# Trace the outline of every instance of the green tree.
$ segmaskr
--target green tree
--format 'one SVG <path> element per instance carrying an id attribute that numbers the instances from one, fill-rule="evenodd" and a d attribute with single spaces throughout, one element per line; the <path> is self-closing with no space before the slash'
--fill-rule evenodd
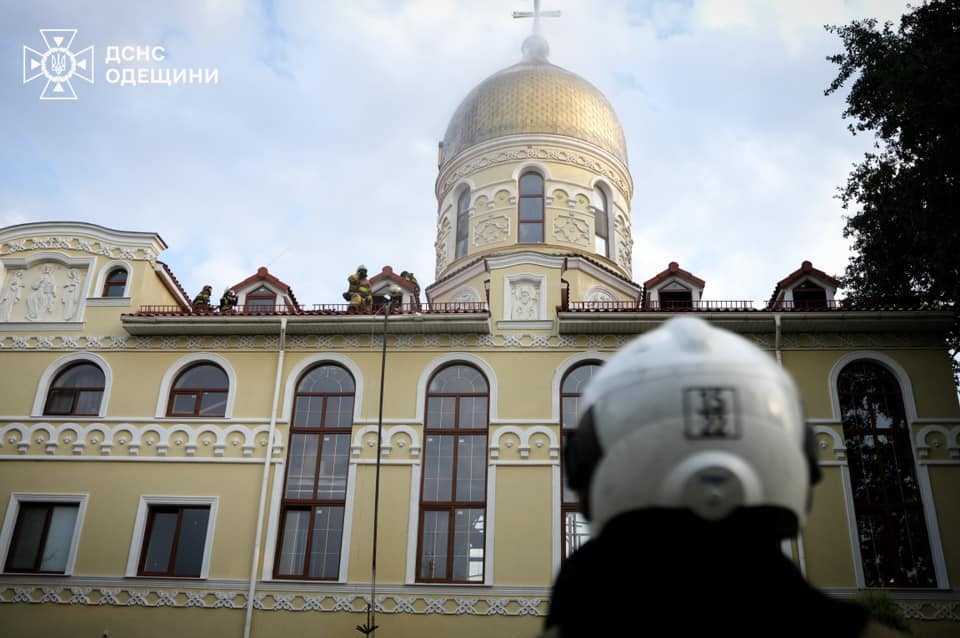
<path id="1" fill-rule="evenodd" d="M 960 296 L 960 183 L 960 3 L 955 0 L 932 0 L 920 6 L 909 6 L 897 29 L 889 22 L 880 26 L 875 19 L 858 20 L 844 26 L 825 27 L 840 38 L 844 51 L 826 58 L 838 66 L 839 73 L 824 93 L 829 96 L 849 84 L 844 115 L 851 133 L 871 132 L 874 136 L 873 149 L 853 168 L 838 196 L 848 214 L 843 235 L 852 240 L 853 253 L 843 280 L 853 303 L 900 302 L 923 306 L 950 306 L 954 312 L 953 328 L 946 339 L 954 357 L 960 345 L 960 313 L 956 310 Z"/>

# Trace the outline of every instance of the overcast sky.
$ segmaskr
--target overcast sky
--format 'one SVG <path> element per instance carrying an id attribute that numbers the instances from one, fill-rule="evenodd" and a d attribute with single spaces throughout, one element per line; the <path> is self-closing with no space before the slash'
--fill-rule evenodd
<path id="1" fill-rule="evenodd" d="M 83 220 L 121 229 L 159 232 L 171 247 L 163 256 L 191 294 L 208 282 L 219 292 L 264 265 L 291 285 L 303 303 L 338 303 L 347 273 L 361 261 L 374 273 L 384 264 L 416 272 L 423 285 L 434 280 L 436 145 L 461 98 L 487 75 L 516 62 L 530 21 L 512 20 L 511 11 L 530 9 L 530 0 L 301 1 L 186 0 L 182 2 L 0 0 L 0 226 L 38 220 Z M 544 8 L 562 9 L 564 16 L 545 23 L 552 61 L 585 77 L 608 95 L 625 128 L 633 178 L 634 279 L 642 282 L 674 260 L 706 281 L 706 299 L 767 299 L 775 282 L 807 259 L 829 273 L 841 273 L 848 257 L 841 208 L 833 193 L 871 140 L 850 135 L 842 118 L 843 96 L 824 97 L 823 91 L 836 72 L 824 58 L 840 45 L 822 26 L 868 16 L 897 20 L 906 3 L 893 0 L 544 0 Z M 21 46 L 44 50 L 40 28 L 79 28 L 73 51 L 95 44 L 97 73 L 94 86 L 75 79 L 77 102 L 39 102 L 42 83 L 21 84 Z M 160 45 L 167 53 L 159 67 L 219 69 L 219 84 L 206 86 L 115 86 L 104 81 L 107 45 Z"/>

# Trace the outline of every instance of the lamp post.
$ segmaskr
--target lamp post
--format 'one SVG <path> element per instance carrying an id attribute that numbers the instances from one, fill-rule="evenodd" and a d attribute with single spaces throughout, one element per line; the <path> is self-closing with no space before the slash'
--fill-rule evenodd
<path id="1" fill-rule="evenodd" d="M 372 557 L 371 562 L 371 592 L 367 607 L 366 624 L 355 626 L 359 632 L 367 636 L 374 636 L 377 627 L 375 623 L 376 611 L 376 580 L 377 558 L 378 523 L 380 486 L 381 458 L 383 419 L 384 391 L 388 326 L 388 320 L 394 303 L 402 300 L 402 289 L 395 284 L 389 287 L 386 303 L 384 305 L 384 319 L 382 337 L 380 386 L 375 469 L 375 480 Z"/>

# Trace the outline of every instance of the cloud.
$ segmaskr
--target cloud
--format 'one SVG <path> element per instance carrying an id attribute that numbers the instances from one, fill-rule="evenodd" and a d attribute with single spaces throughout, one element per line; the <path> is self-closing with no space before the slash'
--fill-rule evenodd
<path id="1" fill-rule="evenodd" d="M 0 224 L 47 219 L 79 219 L 119 228 L 159 231 L 172 247 L 165 256 L 191 293 L 207 282 L 218 291 L 266 265 L 309 303 L 339 302 L 347 273 L 361 261 L 375 271 L 383 264 L 415 271 L 424 284 L 431 280 L 434 262 L 436 145 L 459 101 L 483 78 L 516 61 L 530 22 L 509 18 L 518 2 L 407 1 L 305 2 L 54 2 L 11 3 L 0 27 L 0 51 L 38 45 L 38 27 L 66 24 L 79 29 L 77 44 L 96 43 L 100 64 L 106 44 L 163 44 L 170 67 L 219 67 L 220 83 L 212 86 L 152 87 L 80 86 L 81 100 L 71 104 L 39 103 L 35 86 L 20 87 L 17 64 L 0 67 L 0 209 Z M 832 196 L 868 140 L 849 136 L 841 119 L 842 97 L 821 95 L 834 72 L 824 58 L 840 46 L 821 26 L 871 15 L 894 19 L 906 6 L 901 2 L 844 2 L 770 3 L 763 0 L 633 1 L 563 0 L 564 17 L 545 23 L 554 62 L 585 76 L 609 96 L 625 126 L 634 181 L 635 279 L 643 281 L 674 259 L 706 280 L 710 298 L 765 299 L 776 281 L 808 258 L 830 272 L 841 272 L 847 255 L 840 205 Z"/>

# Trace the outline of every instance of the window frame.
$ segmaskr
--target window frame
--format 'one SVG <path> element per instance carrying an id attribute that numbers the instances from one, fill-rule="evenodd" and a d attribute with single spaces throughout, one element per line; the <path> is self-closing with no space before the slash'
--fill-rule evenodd
<path id="1" fill-rule="evenodd" d="M 603 256 L 610 259 L 610 228 L 609 205 L 609 198 L 605 189 L 601 186 L 597 186 L 596 189 L 598 193 L 601 204 L 601 206 L 596 208 L 595 214 L 594 227 L 595 231 L 594 236 L 594 251 Z M 602 253 L 597 250 L 597 243 L 598 239 L 602 239 L 604 243 L 604 249 Z M 605 234 L 601 235 L 599 231 L 600 225 L 596 221 L 602 217 L 604 221 L 603 227 Z"/>
<path id="2" fill-rule="evenodd" d="M 168 394 L 166 416 L 172 418 L 225 418 L 228 414 L 228 410 L 230 398 L 230 375 L 223 366 L 213 360 L 198 360 L 181 367 L 173 377 Z M 211 387 L 188 389 L 177 389 L 177 383 L 182 376 L 191 370 L 204 365 L 218 367 L 227 379 L 227 386 L 222 388 L 215 388 Z M 224 413 L 216 415 L 204 415 L 200 414 L 203 398 L 206 393 L 222 393 L 226 395 L 224 401 Z M 174 413 L 175 397 L 179 395 L 190 395 L 195 394 L 193 413 Z"/>
<path id="3" fill-rule="evenodd" d="M 569 437 L 576 437 L 576 427 L 564 427 L 565 420 L 564 409 L 564 398 L 582 398 L 582 392 L 565 392 L 564 387 L 565 383 L 569 376 L 581 368 L 587 366 L 597 366 L 601 368 L 605 362 L 601 359 L 588 358 L 576 362 L 566 369 L 560 380 L 559 389 L 559 424 L 560 494 L 560 562 L 568 558 L 566 532 L 566 521 L 568 514 L 580 514 L 580 500 L 567 502 L 564 498 L 565 484 L 564 449 Z"/>
<path id="4" fill-rule="evenodd" d="M 454 241 L 455 247 L 455 254 L 454 258 L 457 259 L 467 256 L 469 249 L 469 216 L 471 193 L 470 188 L 465 188 L 458 196 L 457 200 L 456 225 Z M 463 249 L 461 252 L 461 239 L 463 243 Z"/>
<path id="5" fill-rule="evenodd" d="M 114 265 L 107 270 L 103 281 L 100 297 L 114 299 L 127 297 L 128 284 L 130 275 L 128 268 L 122 265 Z M 120 286 L 120 295 L 112 295 L 108 294 L 109 289 Z M 124 273 L 122 282 L 112 280 L 115 274 L 120 272 Z"/>
<path id="6" fill-rule="evenodd" d="M 842 360 L 831 376 L 837 414 L 846 448 L 846 463 L 850 479 L 848 509 L 857 533 L 853 538 L 855 542 L 855 559 L 859 561 L 863 587 L 868 589 L 893 588 L 912 590 L 938 589 L 942 587 L 940 572 L 939 531 L 932 526 L 927 516 L 927 507 L 921 476 L 921 467 L 913 447 L 911 420 L 916 418 L 915 410 L 908 407 L 907 393 L 911 388 L 903 383 L 897 370 L 881 360 L 865 355 Z M 858 426 L 845 418 L 846 396 L 844 392 L 845 373 L 858 366 L 872 367 L 877 371 L 873 384 L 885 386 L 882 391 L 886 406 L 892 414 L 886 415 L 902 421 L 904 427 L 898 428 L 895 423 L 889 427 L 889 432 L 877 432 L 888 428 L 878 428 L 876 421 L 877 413 L 871 409 L 871 421 L 863 426 L 864 436 L 889 437 L 894 448 L 895 459 L 911 461 L 906 470 L 915 487 L 915 502 L 902 498 L 893 504 L 884 492 L 882 504 L 867 502 L 856 496 L 859 482 L 863 479 L 862 460 L 852 430 Z M 883 584 L 882 579 L 886 574 L 877 574 L 882 580 L 878 583 L 867 582 L 866 566 L 869 562 L 868 549 L 861 541 L 861 516 L 869 517 L 879 514 L 891 519 L 900 515 L 906 516 L 909 511 L 915 515 L 914 523 L 920 526 L 923 535 L 917 537 L 910 535 L 909 543 L 914 546 L 925 545 L 931 583 L 905 583 Z M 872 546 L 896 546 L 896 539 L 882 538 Z M 913 555 L 918 556 L 922 553 L 922 547 Z M 901 496 L 904 489 L 900 484 Z"/>
<path id="7" fill-rule="evenodd" d="M 451 465 L 451 498 L 447 501 L 424 501 L 424 486 L 427 472 L 421 469 L 418 503 L 416 550 L 414 571 L 414 583 L 468 585 L 482 585 L 487 583 L 488 573 L 489 510 L 487 496 L 490 478 L 489 438 L 490 434 L 490 400 L 491 390 L 490 379 L 479 367 L 467 361 L 454 360 L 437 367 L 428 378 L 424 395 L 424 418 L 421 463 L 425 464 L 427 460 L 427 440 L 429 435 L 454 437 L 453 454 Z M 453 580 L 453 566 L 456 514 L 457 510 L 483 510 L 484 532 L 484 555 L 480 580 Z M 464 436 L 483 436 L 485 440 L 484 451 L 484 480 L 483 501 L 457 501 L 458 443 L 455 439 Z M 449 517 L 447 532 L 446 570 L 447 578 L 425 578 L 421 576 L 421 564 L 423 552 L 423 537 L 425 516 L 427 511 L 448 513 Z M 471 368 L 484 379 L 487 389 L 485 393 L 455 393 L 431 392 L 430 387 L 434 379 L 448 369 L 459 366 Z M 486 428 L 460 428 L 460 397 L 486 397 Z M 436 398 L 454 398 L 454 427 L 428 427 L 429 399 Z"/>
<path id="8" fill-rule="evenodd" d="M 13 492 L 10 496 L 0 534 L 0 573 L 7 575 L 52 576 L 69 576 L 73 575 L 89 497 L 89 493 L 53 493 L 31 492 Z M 70 544 L 67 561 L 63 572 L 25 571 L 7 571 L 7 564 L 12 546 L 22 504 L 36 504 L 34 503 L 57 505 L 76 504 L 78 509 Z"/>
<path id="9" fill-rule="evenodd" d="M 347 501 L 350 490 L 351 453 L 348 447 L 346 481 L 343 498 L 337 499 L 324 498 L 294 499 L 287 497 L 287 483 L 290 466 L 290 456 L 293 446 L 288 443 L 287 456 L 280 491 L 280 500 L 272 574 L 272 578 L 278 580 L 340 582 L 345 562 L 344 550 L 349 547 L 349 539 L 344 537 L 349 530 L 347 516 L 350 511 Z M 357 395 L 357 380 L 352 371 L 338 361 L 316 361 L 299 373 L 294 389 L 289 424 L 289 433 L 291 440 L 294 433 L 312 434 L 318 437 L 314 475 L 314 497 L 319 484 L 324 435 L 346 435 L 352 448 L 352 430 L 355 419 Z M 341 527 L 340 550 L 337 575 L 333 577 L 309 577 L 310 561 L 317 508 L 339 507 L 343 512 L 343 521 Z M 299 574 L 279 574 L 288 511 L 306 511 L 310 514 L 306 531 L 306 539 L 302 569 Z M 300 386 L 304 379 L 313 371 L 325 367 L 336 367 L 346 373 L 353 382 L 353 392 L 301 392 Z M 350 425 L 326 427 L 326 408 L 328 397 L 347 397 L 354 399 L 349 415 Z M 295 425 L 298 397 L 322 397 L 320 426 Z"/>
<path id="10" fill-rule="evenodd" d="M 545 195 L 546 183 L 546 179 L 543 174 L 536 170 L 529 169 L 524 171 L 517 177 L 517 244 L 542 244 L 546 243 L 545 229 L 545 214 L 546 200 Z M 522 204 L 524 199 L 540 199 L 540 218 L 537 220 L 523 220 L 521 217 Z M 522 194 L 520 185 L 524 177 L 531 174 L 539 177 L 541 186 L 539 194 Z M 540 239 L 537 241 L 525 241 L 521 239 L 521 228 L 525 225 L 538 225 L 540 228 Z"/>
<path id="11" fill-rule="evenodd" d="M 87 359 L 79 359 L 68 363 L 56 371 L 49 383 L 45 395 L 42 416 L 63 417 L 73 416 L 86 417 L 95 417 L 101 415 L 107 386 L 107 375 L 103 368 L 97 362 Z M 89 365 L 97 368 L 103 378 L 103 384 L 99 387 L 93 386 L 59 389 L 54 387 L 56 383 L 61 377 L 72 369 L 84 365 Z M 92 412 L 76 412 L 80 392 L 100 392 L 100 398 L 96 410 Z M 51 401 L 57 392 L 68 392 L 72 394 L 71 407 L 68 412 L 51 412 Z"/>
<path id="12" fill-rule="evenodd" d="M 132 578 L 159 578 L 185 580 L 204 580 L 208 578 L 213 549 L 219 503 L 219 496 L 142 495 L 140 498 L 126 566 L 125 576 Z M 140 573 L 140 568 L 145 555 L 145 544 L 148 530 L 147 526 L 151 508 L 174 507 L 186 508 L 209 506 L 209 512 L 200 573 L 198 576 L 161 576 L 150 574 L 145 575 Z"/>
<path id="13" fill-rule="evenodd" d="M 278 293 L 266 286 L 262 284 L 245 294 L 243 306 L 245 310 L 252 310 L 257 301 L 273 300 L 270 305 L 264 305 L 260 307 L 264 311 L 268 311 L 273 312 L 281 304 L 277 302 L 281 297 Z M 258 292 L 262 289 L 269 291 L 267 292 Z"/>

